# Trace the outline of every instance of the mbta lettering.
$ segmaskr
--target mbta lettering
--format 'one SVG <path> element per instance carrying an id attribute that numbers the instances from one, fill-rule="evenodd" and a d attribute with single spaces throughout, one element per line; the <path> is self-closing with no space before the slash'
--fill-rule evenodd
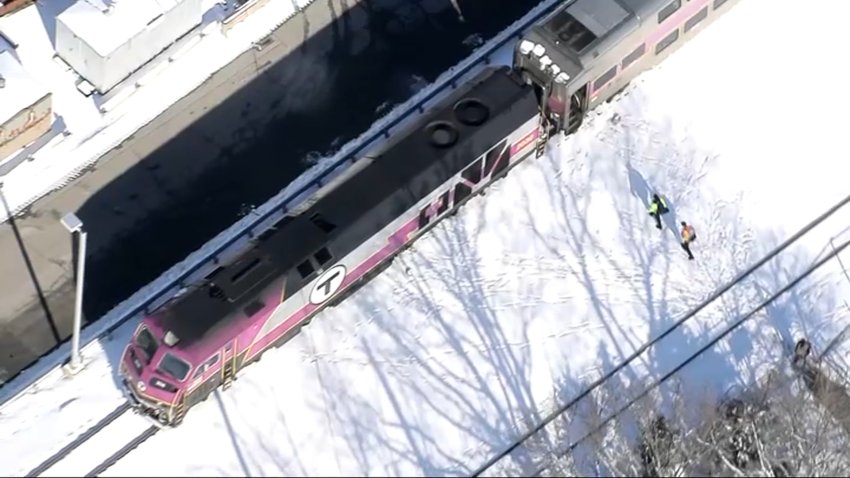
<path id="1" fill-rule="evenodd" d="M 460 178 L 455 184 L 438 196 L 436 200 L 420 210 L 418 225 L 419 229 L 423 228 L 465 199 L 482 186 L 488 183 L 502 171 L 508 167 L 510 159 L 510 143 L 505 139 L 479 158 L 460 173 Z"/>

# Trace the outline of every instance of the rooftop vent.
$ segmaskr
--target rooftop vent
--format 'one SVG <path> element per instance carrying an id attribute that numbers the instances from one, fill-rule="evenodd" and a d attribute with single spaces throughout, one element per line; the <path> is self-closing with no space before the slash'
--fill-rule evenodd
<path id="1" fill-rule="evenodd" d="M 479 126 L 486 122 L 489 118 L 490 112 L 488 107 L 478 99 L 470 98 L 459 101 L 454 107 L 454 112 L 457 119 L 462 123 L 469 126 Z"/>
<path id="2" fill-rule="evenodd" d="M 563 43 L 575 51 L 580 52 L 589 46 L 597 37 L 581 22 L 566 11 L 562 11 L 547 24 L 546 28 L 555 35 Z"/>
<path id="3" fill-rule="evenodd" d="M 454 126 L 447 122 L 439 121 L 427 126 L 426 130 L 428 134 L 431 144 L 440 148 L 447 148 L 455 144 L 458 138 L 458 133 Z"/>

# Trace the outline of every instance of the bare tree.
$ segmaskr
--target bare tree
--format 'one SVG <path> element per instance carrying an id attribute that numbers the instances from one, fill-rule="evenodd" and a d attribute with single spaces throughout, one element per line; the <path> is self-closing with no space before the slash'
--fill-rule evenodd
<path id="1" fill-rule="evenodd" d="M 709 393 L 673 380 L 667 383 L 663 392 L 650 393 L 610 421 L 611 412 L 622 408 L 629 397 L 637 396 L 646 384 L 625 387 L 612 384 L 600 387 L 546 428 L 546 439 L 537 437 L 530 440 L 527 449 L 544 470 L 544 476 L 758 476 L 773 477 L 796 476 L 847 476 L 850 471 L 850 436 L 835 411 L 845 411 L 850 399 L 843 388 L 831 385 L 806 386 L 797 374 L 785 367 L 753 386 L 729 394 L 719 401 Z M 584 440 L 568 454 L 565 449 L 584 435 Z M 528 469 L 513 469 L 509 475 L 529 475 Z"/>

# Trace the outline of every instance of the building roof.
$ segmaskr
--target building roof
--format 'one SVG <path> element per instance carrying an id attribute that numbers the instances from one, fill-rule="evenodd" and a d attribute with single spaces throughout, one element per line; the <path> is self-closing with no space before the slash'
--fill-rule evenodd
<path id="1" fill-rule="evenodd" d="M 116 0 L 107 3 L 102 0 L 75 0 L 77 1 L 57 16 L 57 21 L 63 24 L 102 57 L 106 57 L 130 39 L 136 36 L 155 20 L 175 7 L 183 0 Z"/>
<path id="2" fill-rule="evenodd" d="M 0 51 L 0 73 L 4 80 L 5 85 L 0 90 L 0 125 L 4 124 L 10 119 L 21 111 L 31 106 L 50 92 L 48 88 L 35 80 L 29 75 L 11 52 L 7 51 Z"/>

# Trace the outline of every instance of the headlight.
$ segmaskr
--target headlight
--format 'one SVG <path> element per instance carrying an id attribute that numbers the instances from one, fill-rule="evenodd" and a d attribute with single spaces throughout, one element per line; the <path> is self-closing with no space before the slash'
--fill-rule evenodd
<path id="1" fill-rule="evenodd" d="M 177 387 L 173 385 L 158 378 L 155 377 L 150 380 L 150 384 L 156 388 L 172 393 L 177 392 Z"/>
<path id="2" fill-rule="evenodd" d="M 146 390 L 146 386 L 143 381 L 141 381 L 141 380 L 137 382 L 137 388 L 140 392 L 144 392 Z"/>
<path id="3" fill-rule="evenodd" d="M 132 361 L 137 373 L 141 373 L 143 366 L 140 360 L 134 356 L 132 357 Z"/>

